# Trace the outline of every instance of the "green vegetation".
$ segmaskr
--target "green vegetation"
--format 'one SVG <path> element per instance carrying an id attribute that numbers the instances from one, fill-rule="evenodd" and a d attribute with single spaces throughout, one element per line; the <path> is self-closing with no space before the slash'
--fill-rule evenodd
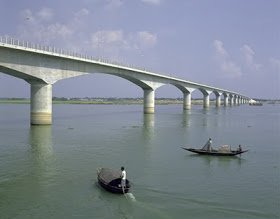
<path id="1" fill-rule="evenodd" d="M 109 104 L 120 105 L 128 105 L 143 104 L 143 98 L 91 98 L 87 97 L 83 98 L 73 98 L 57 97 L 53 97 L 53 104 L 104 104 L 111 105 Z M 0 104 L 28 104 L 30 103 L 30 99 L 26 98 L 0 98 Z M 155 100 L 155 104 L 159 105 L 176 104 L 183 104 L 183 99 L 181 98 L 156 98 Z M 280 100 L 263 100 L 262 98 L 261 102 L 271 104 L 280 104 Z M 196 105 L 196 104 L 200 105 L 204 103 L 202 99 L 192 99 L 192 104 Z M 213 104 L 216 100 L 210 100 Z"/>
<path id="2" fill-rule="evenodd" d="M 0 98 L 0 104 L 29 104 L 30 102 L 30 100 L 29 99 L 21 98 Z"/>
<path id="3" fill-rule="evenodd" d="M 54 97 L 53 100 L 53 104 L 107 104 L 124 105 L 139 104 L 143 104 L 143 99 L 141 98 L 63 98 L 65 97 L 61 98 Z M 30 103 L 30 99 L 20 98 L 0 98 L 0 104 L 28 104 Z M 183 100 L 181 99 L 163 98 L 159 98 L 155 100 L 156 104 L 179 104 L 183 102 Z"/>
<path id="4" fill-rule="evenodd" d="M 61 97 L 63 98 L 53 97 L 53 104 L 107 104 L 124 105 L 139 104 L 143 104 L 143 99 L 141 98 L 87 98 L 89 97 L 81 98 L 69 98 Z M 30 99 L 24 98 L 0 98 L 0 104 L 28 104 L 30 103 Z M 155 102 L 160 105 L 163 104 L 182 104 L 183 100 L 179 98 L 156 98 Z"/>

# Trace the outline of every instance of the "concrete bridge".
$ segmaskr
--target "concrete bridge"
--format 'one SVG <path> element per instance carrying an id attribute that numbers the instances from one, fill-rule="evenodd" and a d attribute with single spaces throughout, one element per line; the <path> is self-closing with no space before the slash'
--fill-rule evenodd
<path id="1" fill-rule="evenodd" d="M 203 104 L 204 108 L 208 108 L 210 104 L 210 94 L 214 92 L 216 99 L 216 106 L 221 107 L 221 96 L 223 95 L 224 106 L 233 105 L 237 105 L 247 103 L 250 98 L 235 92 L 230 91 L 177 78 L 158 74 L 142 69 L 132 68 L 134 67 L 110 63 L 103 60 L 98 60 L 88 56 L 66 51 L 60 49 L 24 42 L 8 37 L 0 37 L 0 72 L 19 78 L 23 79 L 31 85 L 31 95 L 30 120 L 32 125 L 39 125 L 52 124 L 52 85 L 56 82 L 60 80 L 92 73 L 101 73 L 114 75 L 125 79 L 135 84 L 143 89 L 144 103 L 144 113 L 154 113 L 155 103 L 155 93 L 156 89 L 164 85 L 169 84 L 173 85 L 179 89 L 183 95 L 183 110 L 191 109 L 191 93 L 195 90 L 199 90 L 203 95 Z"/>

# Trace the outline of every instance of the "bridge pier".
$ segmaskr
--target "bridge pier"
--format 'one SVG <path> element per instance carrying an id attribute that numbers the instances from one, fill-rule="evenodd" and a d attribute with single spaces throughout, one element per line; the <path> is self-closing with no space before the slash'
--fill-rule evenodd
<path id="1" fill-rule="evenodd" d="M 203 107 L 205 108 L 209 108 L 210 104 L 210 95 L 208 93 L 204 93 L 203 102 Z"/>
<path id="2" fill-rule="evenodd" d="M 191 109 L 191 93 L 185 93 L 184 91 L 183 95 L 184 95 L 183 99 L 184 97 L 183 102 L 183 108 L 184 110 L 188 110 Z"/>
<path id="3" fill-rule="evenodd" d="M 220 94 L 216 96 L 216 107 L 220 107 L 221 105 L 221 95 Z"/>
<path id="4" fill-rule="evenodd" d="M 147 114 L 152 114 L 154 113 L 155 97 L 155 91 L 151 89 L 144 89 L 144 113 Z"/>
<path id="5" fill-rule="evenodd" d="M 233 106 L 234 102 L 234 97 L 231 95 L 229 99 L 230 105 Z"/>
<path id="6" fill-rule="evenodd" d="M 240 97 L 236 96 L 235 101 L 235 105 L 239 105 L 239 98 Z"/>
<path id="7" fill-rule="evenodd" d="M 52 85 L 41 82 L 36 82 L 32 81 L 31 83 L 30 81 L 31 87 L 31 102 L 30 106 L 31 110 L 30 117 L 30 121 L 31 125 L 48 125 L 52 124 Z"/>
<path id="8" fill-rule="evenodd" d="M 228 94 L 224 93 L 224 105 L 225 107 L 228 106 Z"/>

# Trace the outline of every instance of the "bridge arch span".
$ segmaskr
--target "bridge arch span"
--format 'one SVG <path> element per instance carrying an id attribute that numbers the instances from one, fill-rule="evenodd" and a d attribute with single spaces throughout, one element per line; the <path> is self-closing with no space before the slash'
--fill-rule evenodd
<path id="1" fill-rule="evenodd" d="M 238 103 L 241 96 L 237 93 L 177 78 L 159 74 L 141 69 L 111 63 L 104 61 L 96 60 L 88 56 L 65 51 L 49 47 L 44 47 L 30 43 L 20 41 L 6 37 L 0 37 L 0 71 L 22 79 L 31 84 L 31 124 L 51 124 L 52 85 L 58 81 L 64 79 L 89 74 L 96 73 L 111 74 L 125 79 L 142 88 L 144 92 L 144 113 L 154 113 L 154 106 L 155 90 L 164 85 L 169 84 L 173 85 L 179 89 L 184 94 L 184 109 L 190 108 L 191 93 L 197 89 L 203 94 L 203 104 L 205 108 L 209 107 L 209 96 L 212 92 L 217 91 L 215 96 L 220 98 L 220 92 L 226 92 L 229 97 L 231 104 Z M 248 100 L 249 98 L 244 96 Z"/>
<path id="2" fill-rule="evenodd" d="M 164 83 L 155 81 L 153 78 L 149 78 L 144 76 L 140 74 L 136 74 L 132 72 L 123 72 L 113 71 L 109 70 L 109 71 L 104 70 L 104 71 L 100 73 L 107 74 L 116 76 L 125 79 L 142 88 L 144 94 L 143 95 L 143 109 L 145 114 L 147 114 L 154 113 L 155 103 L 155 90 L 160 87 L 164 85 Z"/>

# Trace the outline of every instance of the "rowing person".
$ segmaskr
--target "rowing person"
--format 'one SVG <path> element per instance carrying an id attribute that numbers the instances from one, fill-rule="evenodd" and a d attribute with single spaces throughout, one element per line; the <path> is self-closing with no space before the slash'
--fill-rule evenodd
<path id="1" fill-rule="evenodd" d="M 212 140 L 210 137 L 208 140 L 202 149 L 202 150 L 211 151 L 212 149 L 211 144 L 212 146 Z"/>
<path id="2" fill-rule="evenodd" d="M 126 185 L 126 172 L 123 166 L 121 168 L 121 177 L 120 175 L 121 180 L 121 184 L 123 192 L 124 194 L 125 192 L 125 190 L 124 189 Z"/>

